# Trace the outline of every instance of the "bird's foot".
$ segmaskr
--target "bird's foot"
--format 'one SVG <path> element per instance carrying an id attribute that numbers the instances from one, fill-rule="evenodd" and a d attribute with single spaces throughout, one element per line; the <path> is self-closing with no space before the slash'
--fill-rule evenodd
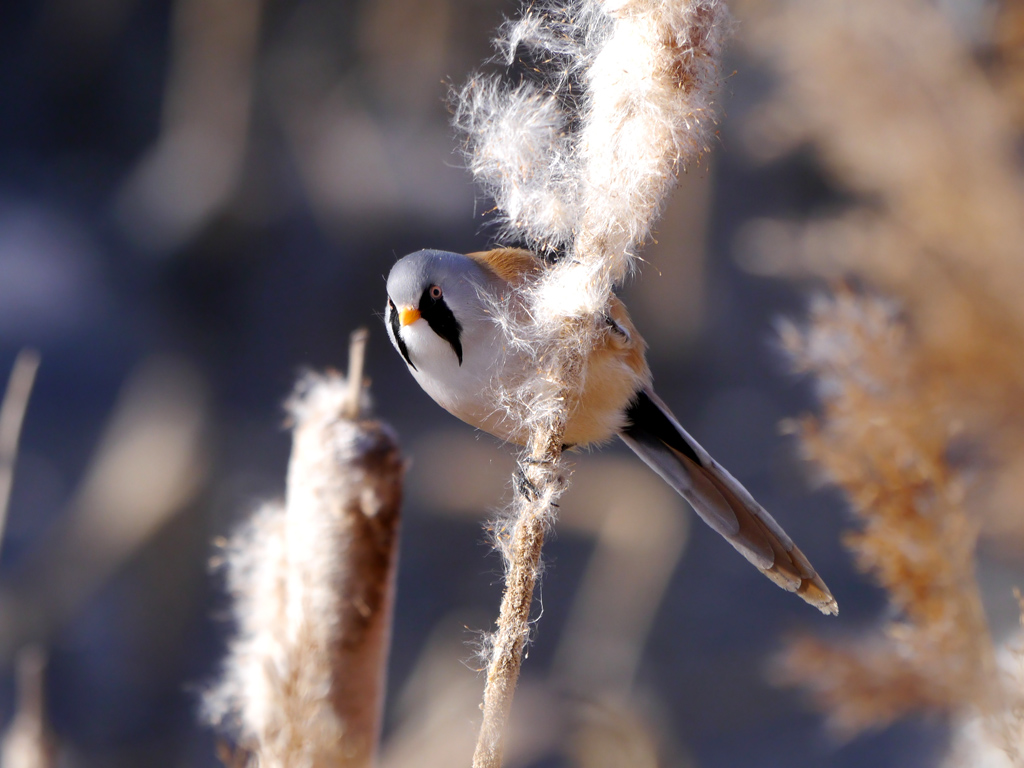
<path id="1" fill-rule="evenodd" d="M 518 460 L 515 475 L 515 485 L 517 492 L 529 502 L 536 502 L 542 495 L 536 484 L 528 478 L 527 471 L 529 467 L 549 468 L 555 463 L 546 459 L 539 459 L 531 457 L 527 457 Z M 551 506 L 557 508 L 557 503 L 551 502 Z"/>
<path id="2" fill-rule="evenodd" d="M 517 464 L 514 480 L 517 493 L 529 501 L 534 502 L 539 498 L 540 492 L 531 480 L 527 476 L 524 464 L 537 463 L 535 460 L 528 459 L 524 459 Z"/>

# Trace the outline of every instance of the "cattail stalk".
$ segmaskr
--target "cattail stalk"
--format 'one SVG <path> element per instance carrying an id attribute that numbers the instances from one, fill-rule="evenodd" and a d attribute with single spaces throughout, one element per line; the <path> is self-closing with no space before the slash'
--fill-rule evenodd
<path id="1" fill-rule="evenodd" d="M 241 746 L 256 754 L 262 767 L 363 768 L 374 764 L 381 724 L 386 660 L 390 638 L 402 481 L 405 465 L 395 435 L 385 424 L 368 419 L 361 367 L 366 332 L 354 334 L 349 381 L 337 374 L 305 376 L 288 404 L 295 424 L 285 504 L 265 507 L 228 547 L 228 579 L 234 593 L 240 633 L 227 658 L 223 679 L 207 698 L 208 715 L 214 723 L 234 723 Z"/>
<path id="2" fill-rule="evenodd" d="M 533 593 L 541 567 L 541 554 L 546 531 L 552 520 L 552 509 L 564 486 L 559 470 L 565 426 L 564 411 L 559 411 L 545 429 L 535 429 L 529 460 L 524 464 L 516 503 L 518 507 L 507 542 L 507 564 L 505 584 L 496 630 L 493 636 L 483 703 L 483 720 L 473 760 L 473 768 L 488 768 L 501 765 L 504 748 L 504 733 L 521 667 L 524 649 L 529 636 L 529 624 Z"/>

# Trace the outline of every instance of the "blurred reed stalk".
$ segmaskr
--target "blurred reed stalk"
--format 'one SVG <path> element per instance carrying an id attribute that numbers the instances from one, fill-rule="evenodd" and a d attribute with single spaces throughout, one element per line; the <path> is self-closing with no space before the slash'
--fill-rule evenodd
<path id="1" fill-rule="evenodd" d="M 17 653 L 15 666 L 16 672 L 16 714 L 0 740 L 0 763 L 6 768 L 52 768 L 57 765 L 57 750 L 46 715 L 45 682 L 46 652 L 38 646 L 26 646 Z"/>
<path id="2" fill-rule="evenodd" d="M 169 252 L 194 237 L 236 194 L 245 163 L 250 131 L 250 117 L 264 4 L 259 0 L 221 0 L 212 4 L 203 0 L 174 0 L 173 5 L 169 59 L 159 138 L 146 152 L 121 189 L 117 201 L 119 217 L 127 234 L 140 245 L 161 252 Z"/>
<path id="3" fill-rule="evenodd" d="M 185 362 L 166 358 L 152 358 L 142 363 L 123 385 L 115 408 L 66 511 L 17 562 L 0 584 L 0 659 L 12 658 L 17 650 L 28 643 L 48 643 L 52 633 L 69 621 L 109 578 L 176 515 L 185 510 L 203 488 L 208 465 L 205 438 L 205 388 L 201 376 Z"/>
<path id="4" fill-rule="evenodd" d="M 17 699 L 15 714 L 0 744 L 0 765 L 12 768 L 50 768 L 58 763 L 56 741 L 46 719 L 45 692 L 46 652 L 43 645 L 118 568 L 197 493 L 202 477 L 202 385 L 186 367 L 166 360 L 145 363 L 126 385 L 89 468 L 67 511 L 8 571 L 0 585 L 0 658 L 14 660 Z M 21 424 L 40 357 L 28 349 L 18 356 L 0 415 L 0 439 L 6 508 Z"/>
<path id="5" fill-rule="evenodd" d="M 52 768 L 56 763 L 56 748 L 46 716 L 45 697 L 46 654 L 39 646 L 30 645 L 21 649 L 15 659 L 16 695 L 15 715 L 0 740 L 0 763 L 6 768 Z M 0 409 L 0 545 L 4 536 L 22 425 L 40 361 L 39 353 L 31 349 L 23 349 L 16 357 Z"/>
<path id="6" fill-rule="evenodd" d="M 496 541 L 506 560 L 506 586 L 496 631 L 491 639 L 481 729 L 474 760 L 475 768 L 501 766 L 505 728 L 529 632 L 532 595 L 541 565 L 541 547 L 566 481 L 561 462 L 565 426 L 583 391 L 590 349 L 606 330 L 605 311 L 614 287 L 627 276 L 683 165 L 697 161 L 709 145 L 721 44 L 728 25 L 725 4 L 712 0 L 662 4 L 651 0 L 566 3 L 556 0 L 524 6 L 518 19 L 505 25 L 496 44 L 508 69 L 529 72 L 529 77 L 476 76 L 455 95 L 455 125 L 465 132 L 469 165 L 477 180 L 493 196 L 504 235 L 528 244 L 537 253 L 553 257 L 529 294 L 525 320 L 496 308 L 496 320 L 504 324 L 510 338 L 536 356 L 536 375 L 505 393 L 509 415 L 530 437 L 516 496 L 505 522 L 496 525 Z"/>
<path id="7" fill-rule="evenodd" d="M 226 726 L 262 767 L 360 768 L 374 764 L 380 734 L 387 653 L 390 639 L 404 461 L 395 435 L 387 425 L 368 418 L 368 399 L 361 373 L 366 332 L 353 333 L 348 380 L 336 373 L 310 374 L 301 379 L 287 405 L 293 421 L 293 441 L 284 506 L 268 503 L 226 545 L 227 581 L 234 598 L 238 635 L 232 642 L 220 682 L 206 695 L 207 717 L 215 724 Z"/>
<path id="8" fill-rule="evenodd" d="M 22 425 L 40 361 L 39 355 L 35 350 L 23 349 L 17 356 L 13 366 L 0 410 L 0 544 L 3 541 Z"/>

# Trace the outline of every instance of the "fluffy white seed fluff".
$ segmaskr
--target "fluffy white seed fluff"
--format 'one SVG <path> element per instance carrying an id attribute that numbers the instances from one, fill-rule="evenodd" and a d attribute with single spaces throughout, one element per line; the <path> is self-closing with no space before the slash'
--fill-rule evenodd
<path id="1" fill-rule="evenodd" d="M 544 247 L 558 245 L 568 241 L 572 232 L 575 191 L 568 171 L 571 146 L 566 133 L 565 117 L 555 96 L 527 83 L 506 92 L 495 78 L 478 78 L 470 82 L 461 92 L 456 117 L 457 124 L 473 138 L 473 151 L 470 160 L 471 170 L 501 211 L 501 219 L 509 232 L 520 233 Z"/>
<path id="2" fill-rule="evenodd" d="M 696 0 L 690 3 L 616 2 L 614 25 L 586 73 L 587 110 L 578 141 L 582 191 L 577 246 L 581 256 L 600 259 L 607 264 L 614 283 L 626 276 L 635 251 L 648 236 L 681 167 L 697 161 L 708 148 L 714 117 L 712 105 L 726 17 L 724 6 L 714 0 Z"/>
<path id="3" fill-rule="evenodd" d="M 720 55 L 729 24 L 726 8 L 720 1 L 659 2 L 655 0 L 583 0 L 531 4 L 518 19 L 505 24 L 496 46 L 506 65 L 526 55 L 540 72 L 534 80 L 505 86 L 498 77 L 476 77 L 455 96 L 456 124 L 465 134 L 469 167 L 494 202 L 505 236 L 524 241 L 540 253 L 558 250 L 563 256 L 531 290 L 526 318 L 498 317 L 519 343 L 537 352 L 538 376 L 506 397 L 529 428 L 548 422 L 566 407 L 565 399 L 581 388 L 586 367 L 563 365 L 567 354 L 582 360 L 602 327 L 600 318 L 614 288 L 627 276 L 681 169 L 697 162 L 709 148 L 715 120 L 714 105 Z"/>
<path id="4" fill-rule="evenodd" d="M 466 134 L 470 169 L 494 200 L 507 235 L 524 239 L 540 250 L 556 245 L 578 258 L 603 260 L 611 270 L 613 284 L 625 277 L 632 256 L 648 235 L 680 168 L 697 161 L 710 145 L 719 55 L 728 24 L 725 6 L 717 0 L 696 0 L 686 3 L 584 1 L 531 6 L 520 19 L 507 23 L 497 44 L 506 65 L 525 52 L 544 62 L 539 83 L 503 87 L 497 78 L 476 78 L 456 96 L 456 123 Z"/>

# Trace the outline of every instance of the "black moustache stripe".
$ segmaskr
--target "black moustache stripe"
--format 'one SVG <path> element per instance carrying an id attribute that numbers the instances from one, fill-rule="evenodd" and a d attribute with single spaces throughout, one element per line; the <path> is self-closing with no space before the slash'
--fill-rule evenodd
<path id="1" fill-rule="evenodd" d="M 388 305 L 388 313 L 390 317 L 390 325 L 392 333 L 400 353 L 407 363 L 412 369 L 417 370 L 411 359 L 408 349 L 400 333 L 400 318 L 393 302 L 389 298 Z"/>
<path id="2" fill-rule="evenodd" d="M 461 326 L 443 298 L 434 299 L 430 295 L 430 287 L 422 295 L 419 307 L 421 315 L 436 334 L 447 341 L 451 346 L 456 355 L 461 366 L 463 359 L 463 352 L 461 342 Z"/>

